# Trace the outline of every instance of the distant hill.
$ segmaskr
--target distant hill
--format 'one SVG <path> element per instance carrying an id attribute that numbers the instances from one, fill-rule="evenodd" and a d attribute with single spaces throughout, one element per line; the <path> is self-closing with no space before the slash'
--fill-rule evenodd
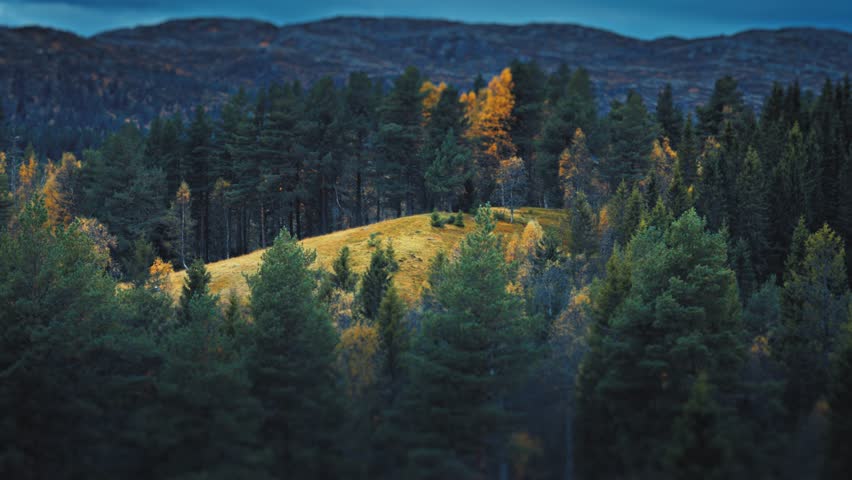
<path id="1" fill-rule="evenodd" d="M 632 88 L 639 90 L 652 104 L 660 87 L 668 81 L 674 86 L 675 98 L 689 108 L 706 100 L 717 77 L 732 73 L 739 81 L 748 103 L 757 106 L 774 81 L 788 82 L 798 79 L 804 87 L 816 90 L 826 78 L 837 79 L 852 71 L 852 33 L 815 29 L 754 30 L 732 35 L 688 40 L 670 37 L 644 41 L 593 28 L 564 24 L 497 25 L 391 18 L 341 18 L 281 27 L 265 22 L 216 18 L 172 21 L 158 25 L 111 31 L 88 38 L 45 28 L 0 28 L 0 92 L 7 115 L 17 122 L 57 125 L 107 125 L 132 120 L 145 124 L 156 114 L 184 110 L 202 102 L 214 106 L 240 85 L 252 89 L 276 81 L 298 79 L 307 84 L 327 74 L 342 82 L 349 72 L 361 70 L 388 82 L 410 64 L 418 67 L 431 78 L 468 88 L 476 74 L 493 75 L 515 58 L 537 61 L 548 70 L 563 62 L 573 67 L 583 66 L 590 70 L 603 106 Z"/>
<path id="2" fill-rule="evenodd" d="M 341 247 L 346 246 L 350 247 L 353 269 L 362 274 L 368 266 L 373 249 L 368 244 L 370 237 L 375 234 L 377 239 L 385 241 L 392 240 L 400 270 L 393 277 L 402 297 L 408 301 L 415 301 L 419 296 L 427 278 L 430 261 L 441 249 L 450 254 L 464 236 L 475 228 L 473 216 L 465 215 L 465 228 L 447 225 L 442 228 L 431 227 L 429 213 L 395 219 L 306 239 L 302 242 L 305 247 L 317 252 L 317 265 L 329 270 Z M 256 273 L 265 250 L 259 250 L 246 255 L 208 264 L 207 267 L 212 276 L 211 291 L 226 296 L 230 290 L 234 290 L 243 298 L 249 293 L 244 275 Z M 500 220 L 497 225 L 497 231 L 509 239 L 513 235 L 521 233 L 528 220 L 535 219 L 545 228 L 557 228 L 564 217 L 564 211 L 525 207 L 516 211 L 514 225 Z M 171 293 L 178 296 L 185 277 L 185 272 L 175 272 L 170 278 Z"/>

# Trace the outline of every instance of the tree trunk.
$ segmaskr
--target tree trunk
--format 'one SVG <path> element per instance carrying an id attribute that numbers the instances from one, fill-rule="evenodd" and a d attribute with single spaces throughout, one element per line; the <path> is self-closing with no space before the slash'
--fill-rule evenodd
<path id="1" fill-rule="evenodd" d="M 355 226 L 360 226 L 364 224 L 364 221 L 362 208 L 362 181 L 360 168 L 356 173 L 356 198 L 355 221 Z"/>
<path id="2" fill-rule="evenodd" d="M 265 213 L 265 206 L 263 201 L 260 201 L 260 207 L 259 212 L 260 216 L 259 220 L 260 224 L 260 244 L 261 248 L 266 248 L 266 236 Z"/>

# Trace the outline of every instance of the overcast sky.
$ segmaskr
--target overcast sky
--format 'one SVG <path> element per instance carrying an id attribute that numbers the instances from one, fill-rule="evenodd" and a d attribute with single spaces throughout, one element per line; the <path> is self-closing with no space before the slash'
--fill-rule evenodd
<path id="1" fill-rule="evenodd" d="M 297 23 L 341 15 L 394 16 L 441 18 L 471 22 L 525 23 L 530 22 L 568 22 L 603 28 L 627 35 L 643 38 L 655 38 L 668 35 L 694 37 L 732 33 L 751 28 L 773 28 L 789 26 L 814 26 L 852 31 L 852 0 L 702 0 L 429 0 L 120 0 L 0 0 L 0 24 L 13 26 L 39 24 L 73 31 L 83 35 L 90 35 L 105 30 L 142 24 L 151 24 L 174 18 L 217 16 L 256 18 L 279 24 Z"/>

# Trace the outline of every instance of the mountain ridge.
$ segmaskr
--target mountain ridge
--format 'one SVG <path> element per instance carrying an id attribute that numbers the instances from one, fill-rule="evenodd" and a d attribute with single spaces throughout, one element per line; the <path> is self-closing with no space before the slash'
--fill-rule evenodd
<path id="1" fill-rule="evenodd" d="M 307 84 L 327 75 L 342 83 L 350 72 L 363 71 L 388 84 L 408 65 L 418 66 L 428 78 L 468 89 L 477 74 L 494 75 L 514 59 L 535 60 L 548 71 L 561 64 L 589 69 L 602 109 L 634 88 L 652 105 L 661 86 L 670 82 L 680 106 L 690 108 L 707 101 L 716 78 L 729 73 L 739 80 L 746 103 L 758 107 L 773 83 L 799 81 L 804 88 L 816 91 L 826 79 L 838 80 L 852 71 L 852 33 L 839 30 L 812 28 L 753 29 L 734 34 L 688 39 L 668 36 L 651 40 L 637 39 L 606 30 L 566 23 L 532 23 L 520 25 L 457 22 L 452 20 L 345 16 L 297 24 L 278 25 L 254 19 L 206 18 L 170 20 L 159 24 L 107 31 L 88 37 L 42 27 L 0 27 L 0 100 L 13 121 L 32 124 L 67 125 L 106 125 L 132 121 L 145 125 L 153 116 L 187 110 L 202 103 L 215 109 L 229 93 L 241 86 L 251 90 L 279 81 L 298 80 Z"/>

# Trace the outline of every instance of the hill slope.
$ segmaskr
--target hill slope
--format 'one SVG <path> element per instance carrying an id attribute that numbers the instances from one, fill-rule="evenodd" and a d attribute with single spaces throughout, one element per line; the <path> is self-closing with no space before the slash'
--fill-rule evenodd
<path id="1" fill-rule="evenodd" d="M 428 213 L 384 221 L 367 226 L 354 228 L 303 240 L 304 247 L 317 251 L 317 264 L 328 270 L 341 247 L 348 246 L 351 250 L 354 269 L 360 273 L 367 268 L 372 250 L 368 244 L 371 234 L 382 240 L 392 240 L 400 268 L 394 279 L 403 297 L 410 302 L 418 298 L 426 279 L 431 259 L 441 250 L 449 252 L 459 243 L 464 236 L 475 228 L 474 219 L 467 214 L 464 228 L 448 225 L 442 228 L 432 227 Z M 243 275 L 255 273 L 259 267 L 264 250 L 259 250 L 246 255 L 206 265 L 212 276 L 211 289 L 214 293 L 225 294 L 233 289 L 243 297 L 248 294 L 248 288 Z M 499 220 L 496 230 L 508 237 L 521 232 L 529 219 L 536 219 L 545 227 L 557 228 L 564 215 L 563 211 L 532 208 L 524 208 L 517 211 L 514 225 Z M 175 272 L 170 278 L 172 294 L 178 295 L 185 276 L 185 272 Z"/>
<path id="2" fill-rule="evenodd" d="M 687 40 L 671 37 L 648 41 L 621 36 L 611 32 L 569 24 L 498 25 L 401 18 L 338 18 L 302 24 L 279 26 L 259 21 L 209 18 L 166 22 L 158 25 L 111 31 L 88 38 L 45 28 L 0 28 L 0 96 L 13 121 L 67 126 L 118 123 L 131 119 L 145 123 L 158 113 L 186 109 L 201 102 L 214 106 L 239 85 L 252 89 L 276 81 L 298 79 L 307 84 L 327 74 L 342 82 L 351 71 L 362 71 L 388 82 L 410 64 L 419 67 L 428 77 L 468 88 L 476 74 L 493 75 L 514 59 L 535 60 L 548 70 L 563 63 L 589 68 L 603 107 L 633 87 L 652 103 L 664 82 L 672 82 L 676 99 L 691 107 L 707 99 L 718 76 L 731 73 L 740 81 L 747 103 L 757 106 L 774 81 L 789 82 L 798 78 L 804 88 L 818 89 L 826 78 L 837 79 L 852 71 L 852 33 L 815 29 L 754 30 L 732 35 Z"/>

